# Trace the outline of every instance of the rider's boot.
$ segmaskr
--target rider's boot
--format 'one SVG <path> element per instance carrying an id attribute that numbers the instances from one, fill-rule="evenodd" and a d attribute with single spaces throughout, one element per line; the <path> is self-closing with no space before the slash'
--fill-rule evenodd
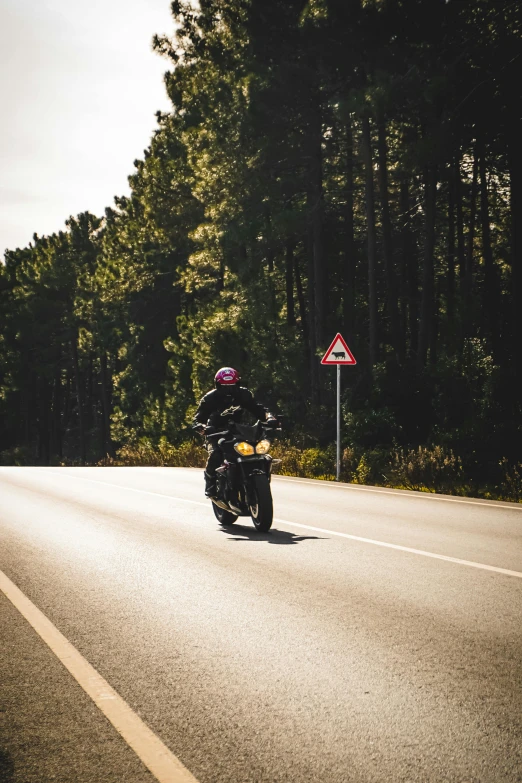
<path id="1" fill-rule="evenodd" d="M 210 474 L 205 471 L 204 473 L 205 483 L 205 496 L 211 498 L 216 496 L 216 479 L 215 475 Z"/>

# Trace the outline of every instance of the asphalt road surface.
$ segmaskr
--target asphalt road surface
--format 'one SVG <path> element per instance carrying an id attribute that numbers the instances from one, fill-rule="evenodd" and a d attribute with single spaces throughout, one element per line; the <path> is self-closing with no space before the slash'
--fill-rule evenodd
<path id="1" fill-rule="evenodd" d="M 0 782 L 5 783 L 141 783 L 191 781 L 202 783 L 394 783 L 398 781 L 465 783 L 522 782 L 522 506 L 284 478 L 273 480 L 276 521 L 270 534 L 258 534 L 248 518 L 222 530 L 203 496 L 201 470 L 163 468 L 0 468 Z"/>

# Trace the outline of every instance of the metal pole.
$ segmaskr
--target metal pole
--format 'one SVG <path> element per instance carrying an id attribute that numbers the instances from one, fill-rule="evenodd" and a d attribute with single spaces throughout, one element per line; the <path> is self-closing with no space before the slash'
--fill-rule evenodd
<path id="1" fill-rule="evenodd" d="M 340 481 L 341 461 L 341 365 L 337 363 L 337 453 L 336 476 L 336 481 Z"/>

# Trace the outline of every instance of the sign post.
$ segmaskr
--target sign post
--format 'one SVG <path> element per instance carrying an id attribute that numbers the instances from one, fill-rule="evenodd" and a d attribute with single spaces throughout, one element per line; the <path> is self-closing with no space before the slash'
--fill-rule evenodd
<path id="1" fill-rule="evenodd" d="M 340 481 L 341 459 L 341 387 L 341 366 L 339 363 L 337 366 L 337 425 L 336 429 L 337 433 L 336 468 L 336 481 Z"/>
<path id="2" fill-rule="evenodd" d="M 356 361 L 346 342 L 340 333 L 337 334 L 330 346 L 321 360 L 321 364 L 326 365 L 337 365 L 337 396 L 336 407 L 337 419 L 336 423 L 337 437 L 336 462 L 336 481 L 340 481 L 341 461 L 341 365 L 355 365 Z"/>

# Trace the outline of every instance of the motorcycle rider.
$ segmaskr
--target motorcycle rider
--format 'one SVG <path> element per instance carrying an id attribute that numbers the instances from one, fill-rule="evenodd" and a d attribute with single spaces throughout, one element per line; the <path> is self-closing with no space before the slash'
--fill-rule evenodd
<path id="1" fill-rule="evenodd" d="M 251 391 L 245 387 L 239 386 L 240 377 L 238 372 L 229 366 L 218 369 L 214 379 L 215 388 L 203 396 L 193 419 L 195 428 L 202 436 L 207 431 L 220 431 L 221 427 L 226 427 L 226 421 L 219 421 L 221 414 L 232 407 L 238 407 L 246 410 L 253 414 L 257 419 L 277 425 L 277 420 L 265 407 L 256 402 Z M 208 441 L 207 446 L 209 454 L 204 473 L 205 483 L 205 496 L 210 497 L 215 496 L 216 488 L 216 470 L 221 464 L 223 460 L 223 454 L 219 445 Z"/>

